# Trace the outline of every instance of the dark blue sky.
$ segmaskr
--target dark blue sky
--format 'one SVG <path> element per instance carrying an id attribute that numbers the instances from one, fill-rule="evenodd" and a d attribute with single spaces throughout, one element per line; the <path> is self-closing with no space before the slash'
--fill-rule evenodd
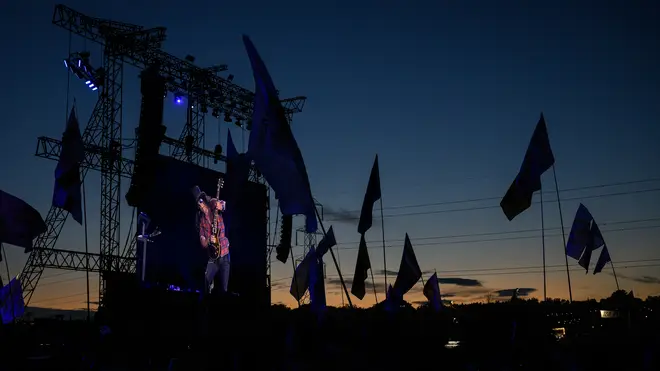
<path id="1" fill-rule="evenodd" d="M 444 285 L 443 290 L 459 299 L 478 298 L 491 291 L 516 287 L 542 288 L 542 276 L 529 270 L 482 271 L 486 268 L 536 267 L 541 265 L 540 232 L 500 234 L 506 232 L 540 228 L 539 205 L 509 223 L 494 200 L 439 206 L 399 207 L 502 196 L 518 169 L 540 112 L 544 111 L 556 160 L 559 189 L 567 189 L 660 178 L 659 48 L 658 6 L 640 2 L 586 1 L 503 2 L 477 1 L 339 1 L 328 3 L 293 1 L 220 2 L 187 0 L 91 2 L 75 0 L 66 4 L 88 15 L 169 29 L 164 49 L 175 56 L 195 55 L 199 66 L 227 63 L 237 83 L 252 89 L 253 82 L 240 34 L 250 34 L 283 96 L 307 95 L 305 110 L 294 118 L 293 129 L 305 158 L 315 197 L 331 212 L 359 210 L 374 154 L 379 153 L 382 182 L 389 269 L 398 268 L 405 231 L 410 234 L 423 270 L 437 269 L 440 276 L 479 279 L 481 287 Z M 67 72 L 60 61 L 68 54 L 69 33 L 50 24 L 54 3 L 34 0 L 0 5 L 0 25 L 4 58 L 0 60 L 3 133 L 0 139 L 0 161 L 3 172 L 0 188 L 27 200 L 45 215 L 50 204 L 55 163 L 34 157 L 37 136 L 60 137 L 65 124 Z M 569 225 L 580 200 L 589 208 L 603 228 L 614 262 L 657 258 L 658 229 L 660 198 L 660 180 L 562 193 L 565 225 Z M 33 304 L 77 307 L 84 287 L 76 274 L 47 273 L 52 290 L 38 289 Z M 619 263 L 622 287 L 644 295 L 660 292 L 658 266 L 631 268 L 647 263 Z M 338 216 L 326 215 L 337 231 L 344 275 L 352 278 L 358 238 L 354 222 L 337 222 Z M 136 69 L 126 68 L 124 88 L 124 134 L 130 138 L 139 116 L 139 88 Z M 612 276 L 575 273 L 573 288 L 575 298 L 598 297 L 614 290 Z M 92 250 L 97 252 L 99 185 L 97 173 L 87 183 Z M 77 80 L 71 80 L 70 96 L 76 98 L 81 121 L 86 122 L 96 97 Z M 169 136 L 178 137 L 186 116 L 182 108 L 171 105 L 171 96 L 166 105 L 165 120 Z M 83 249 L 82 227 L 68 222 L 57 247 Z M 563 263 L 559 230 L 552 229 L 546 235 L 548 265 Z M 367 234 L 373 268 L 382 269 L 380 222 Z M 549 274 L 548 296 L 565 297 L 567 293 L 564 273 Z M 74 36 L 71 51 L 92 50 L 92 62 L 100 66 L 100 49 Z M 291 266 L 274 262 L 274 280 L 288 287 Z M 560 227 L 555 201 L 545 204 L 546 228 Z M 216 121 L 208 118 L 206 146 L 211 149 L 218 140 Z M 11 272 L 18 272 L 26 258 L 18 249 L 10 249 Z M 551 171 L 542 178 L 546 190 L 555 190 Z M 131 210 L 126 205 L 122 213 L 126 232 Z M 338 289 L 331 287 L 330 302 L 339 300 Z M 291 302 L 289 294 L 276 294 L 276 300 Z M 232 128 L 239 150 L 241 134 Z M 482 235 L 465 238 L 445 238 L 463 234 Z M 223 143 L 228 125 L 221 121 Z M 455 213 L 441 210 L 477 209 Z M 557 199 L 550 192 L 545 200 Z"/>

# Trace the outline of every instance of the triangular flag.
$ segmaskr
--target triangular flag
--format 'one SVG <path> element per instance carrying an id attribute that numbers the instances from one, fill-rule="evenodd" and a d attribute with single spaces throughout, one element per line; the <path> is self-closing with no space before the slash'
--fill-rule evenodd
<path id="1" fill-rule="evenodd" d="M 359 246 L 357 259 L 355 269 L 354 277 L 352 282 L 351 293 L 361 300 L 363 299 L 366 293 L 366 287 L 365 282 L 368 277 L 367 273 L 371 267 L 370 260 L 367 247 L 366 242 L 362 234 Z"/>
<path id="2" fill-rule="evenodd" d="M 402 297 L 421 279 L 422 273 L 418 263 L 411 243 L 408 234 L 406 233 L 403 252 L 399 270 L 395 283 L 393 287 L 395 292 Z"/>
<path id="3" fill-rule="evenodd" d="M 427 281 L 424 287 L 423 292 L 424 296 L 428 299 L 430 307 L 436 311 L 440 311 L 442 307 L 442 303 L 437 273 L 434 273 Z"/>
<path id="4" fill-rule="evenodd" d="M 378 156 L 376 155 L 372 168 L 367 188 L 365 194 L 362 206 L 358 227 L 358 233 L 363 234 L 372 227 L 373 219 L 373 206 L 375 202 L 381 198 L 381 191 L 379 171 Z"/>

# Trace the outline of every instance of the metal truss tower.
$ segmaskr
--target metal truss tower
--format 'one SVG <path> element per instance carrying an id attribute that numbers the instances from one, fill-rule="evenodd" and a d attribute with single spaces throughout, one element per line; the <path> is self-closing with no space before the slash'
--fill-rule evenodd
<path id="1" fill-rule="evenodd" d="M 21 275 L 25 304 L 29 304 L 45 268 L 97 272 L 101 274 L 98 296 L 102 299 L 104 290 L 103 276 L 106 271 L 135 272 L 135 243 L 130 244 L 124 251 L 120 251 L 120 233 L 121 177 L 132 178 L 134 161 L 122 157 L 122 99 L 123 67 L 127 64 L 142 70 L 150 66 L 158 65 L 160 74 L 165 78 L 168 91 L 188 97 L 189 110 L 187 122 L 179 140 L 165 137 L 163 143 L 170 147 L 169 152 L 173 157 L 201 165 L 203 158 L 216 158 L 214 153 L 203 148 L 204 128 L 204 115 L 209 108 L 243 122 L 251 118 L 255 94 L 216 74 L 227 69 L 224 65 L 206 69 L 195 66 L 190 60 L 182 60 L 161 50 L 161 45 L 165 38 L 165 28 L 160 27 L 147 29 L 141 26 L 88 16 L 62 5 L 56 5 L 52 23 L 85 39 L 103 45 L 103 84 L 98 100 L 83 134 L 85 157 L 81 167 L 81 174 L 83 181 L 89 169 L 101 171 L 101 244 L 99 254 L 54 248 L 69 213 L 51 206 L 46 217 L 47 231 L 37 238 Z M 61 151 L 61 141 L 41 136 L 38 140 L 36 156 L 58 161 Z M 301 96 L 281 100 L 289 121 L 293 114 L 301 112 L 307 98 Z M 253 167 L 249 180 L 265 184 L 264 178 Z M 220 156 L 220 161 L 226 161 L 225 156 Z"/>

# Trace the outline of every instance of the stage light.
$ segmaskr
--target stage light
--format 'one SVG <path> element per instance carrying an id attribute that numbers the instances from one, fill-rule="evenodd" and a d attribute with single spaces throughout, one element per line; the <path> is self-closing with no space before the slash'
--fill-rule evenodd
<path id="1" fill-rule="evenodd" d="M 66 68 L 68 69 L 69 67 L 67 60 L 65 60 L 67 59 L 63 60 L 65 67 Z"/>
<path id="2" fill-rule="evenodd" d="M 222 154 L 222 152 L 223 148 L 221 144 L 217 144 L 215 147 L 214 154 L 214 164 L 217 164 L 219 160 L 220 161 Z"/>
<path id="3" fill-rule="evenodd" d="M 175 104 L 179 105 L 183 104 L 184 100 L 182 96 L 175 95 L 174 98 L 174 100 Z"/>
<path id="4" fill-rule="evenodd" d="M 91 84 L 91 80 L 87 80 L 85 83 L 86 85 L 90 85 Z"/>

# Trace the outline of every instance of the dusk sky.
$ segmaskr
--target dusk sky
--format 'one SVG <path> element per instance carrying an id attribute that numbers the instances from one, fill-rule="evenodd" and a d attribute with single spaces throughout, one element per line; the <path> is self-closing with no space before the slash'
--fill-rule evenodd
<path id="1" fill-rule="evenodd" d="M 589 208 L 603 232 L 623 290 L 634 290 L 636 296 L 660 295 L 660 93 L 659 6 L 652 1 L 333 1 L 118 1 L 106 2 L 71 0 L 65 4 L 88 15 L 146 26 L 168 28 L 163 50 L 179 57 L 192 54 L 200 67 L 227 63 L 236 83 L 252 90 L 255 85 L 240 35 L 251 36 L 283 97 L 308 96 L 304 111 L 293 118 L 293 130 L 305 159 L 314 195 L 324 207 L 326 228 L 333 224 L 337 236 L 342 273 L 351 282 L 358 248 L 357 218 L 375 154 L 379 154 L 388 270 L 399 268 L 405 233 L 409 234 L 425 279 L 437 269 L 445 299 L 463 302 L 498 296 L 499 289 L 530 288 L 530 296 L 542 298 L 541 211 L 538 203 L 509 223 L 498 203 L 518 171 L 540 112 L 544 112 L 554 153 L 566 235 L 580 202 Z M 34 157 L 38 136 L 62 137 L 67 110 L 67 72 L 61 61 L 69 54 L 69 32 L 51 24 L 55 1 L 27 0 L 0 4 L 0 27 L 4 57 L 0 62 L 3 132 L 0 138 L 1 189 L 27 201 L 46 217 L 51 202 L 56 162 Z M 568 298 L 557 198 L 551 170 L 543 176 L 549 297 Z M 44 274 L 30 305 L 73 309 L 85 307 L 85 274 L 51 270 Z M 609 266 L 594 277 L 571 262 L 573 299 L 600 298 L 617 289 Z M 139 116 L 140 100 L 138 70 L 127 66 L 124 78 L 124 138 L 132 138 Z M 94 171 L 86 179 L 90 251 L 98 252 L 100 174 Z M 380 300 L 384 297 L 381 225 L 379 217 L 366 236 Z M 219 139 L 224 146 L 228 126 L 241 152 L 243 136 L 239 128 L 207 115 L 205 147 L 212 150 Z M 292 274 L 291 264 L 278 263 L 273 253 L 273 302 L 295 303 L 288 292 Z M 71 78 L 69 104 L 75 100 L 83 129 L 97 98 L 79 79 Z M 171 94 L 164 104 L 167 136 L 178 138 L 185 121 L 185 108 L 173 105 Z M 83 228 L 69 218 L 56 248 L 84 250 Z M 101 66 L 101 48 L 74 35 L 70 52 L 89 50 L 93 66 Z M 328 304 L 342 304 L 335 267 L 328 256 Z M 27 258 L 22 249 L 7 246 L 11 275 L 19 274 Z M 126 238 L 132 210 L 124 201 L 127 183 L 122 188 L 122 240 Z M 352 298 L 355 305 L 372 306 L 374 299 L 370 285 L 363 301 Z M 422 300 L 421 285 L 405 299 Z M 96 301 L 98 280 L 95 274 L 91 286 Z M 132 149 L 123 154 L 132 159 Z"/>

